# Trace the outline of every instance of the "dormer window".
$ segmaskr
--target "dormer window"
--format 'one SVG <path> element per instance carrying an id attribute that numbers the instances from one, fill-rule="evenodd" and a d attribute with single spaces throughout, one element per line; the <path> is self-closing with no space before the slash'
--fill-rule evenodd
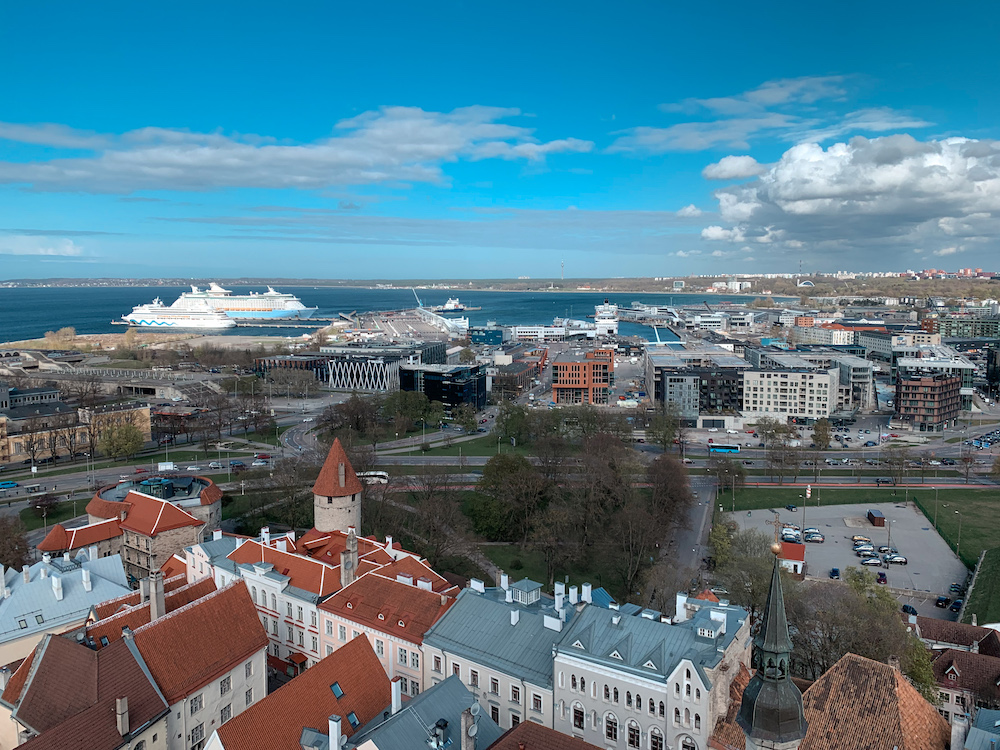
<path id="1" fill-rule="evenodd" d="M 405 624 L 403 620 L 399 620 L 398 622 L 398 626 L 401 627 L 405 627 Z"/>
<path id="2" fill-rule="evenodd" d="M 572 645 L 573 647 L 584 650 L 584 646 L 581 641 L 577 640 Z"/>
<path id="3" fill-rule="evenodd" d="M 346 605 L 348 609 L 353 609 L 353 605 L 351 602 L 347 602 L 347 605 Z"/>
<path id="4" fill-rule="evenodd" d="M 615 650 L 610 654 L 610 658 L 619 659 L 617 660 L 622 660 L 622 656 L 620 654 L 617 650 Z"/>
<path id="5" fill-rule="evenodd" d="M 700 637 L 711 638 L 715 638 L 715 631 L 709 628 L 698 628 L 698 634 Z"/>
<path id="6" fill-rule="evenodd" d="M 957 679 L 957 675 L 953 672 L 949 672 L 948 675 L 948 679 L 952 681 L 954 681 Z"/>
<path id="7" fill-rule="evenodd" d="M 385 619 L 385 618 L 384 614 L 380 613 L 378 615 L 378 619 L 384 621 Z"/>

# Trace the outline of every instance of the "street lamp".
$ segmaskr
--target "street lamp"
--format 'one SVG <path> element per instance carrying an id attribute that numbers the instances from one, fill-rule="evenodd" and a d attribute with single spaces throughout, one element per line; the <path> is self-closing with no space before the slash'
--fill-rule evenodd
<path id="1" fill-rule="evenodd" d="M 892 524 L 896 523 L 894 518 L 893 520 L 889 520 L 888 527 L 888 535 L 887 546 L 891 547 L 891 534 Z"/>
<path id="2" fill-rule="evenodd" d="M 47 536 L 47 507 L 40 505 L 36 505 L 35 508 L 41 510 L 42 510 L 43 520 L 43 533 Z"/>
<path id="3" fill-rule="evenodd" d="M 962 514 L 958 510 L 954 511 L 956 515 L 959 515 L 959 531 L 956 552 L 960 559 L 961 532 L 962 526 Z"/>

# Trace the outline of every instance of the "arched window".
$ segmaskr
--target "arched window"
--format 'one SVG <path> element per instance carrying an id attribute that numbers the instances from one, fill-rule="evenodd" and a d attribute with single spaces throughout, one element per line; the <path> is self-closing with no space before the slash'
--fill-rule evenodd
<path id="1" fill-rule="evenodd" d="M 664 740 L 662 735 L 658 729 L 654 727 L 651 729 L 650 736 L 650 750 L 664 750 Z"/>
<path id="2" fill-rule="evenodd" d="M 134 746 L 134 750 L 145 750 L 146 746 L 146 744 L 145 740 L 141 740 Z"/>
<path id="3" fill-rule="evenodd" d="M 559 674 L 559 684 L 560 688 L 566 687 L 565 686 L 564 672 L 560 671 Z"/>
<path id="4" fill-rule="evenodd" d="M 619 701 L 619 692 L 617 687 L 615 687 L 613 693 L 613 701 L 616 705 Z"/>
<path id="5" fill-rule="evenodd" d="M 701 699 L 701 690 L 696 688 L 695 693 L 696 700 L 700 701 Z"/>
<path id="6" fill-rule="evenodd" d="M 649 703 L 648 708 L 650 716 L 651 715 L 655 715 L 655 704 L 653 699 L 649 699 Z"/>
<path id="7" fill-rule="evenodd" d="M 641 736 L 640 728 L 635 721 L 629 721 L 628 730 L 627 744 L 629 748 L 640 748 L 640 734 Z"/>
<path id="8" fill-rule="evenodd" d="M 572 675 L 571 678 L 571 689 L 575 691 L 576 689 L 577 691 L 577 679 L 576 675 Z"/>
<path id="9" fill-rule="evenodd" d="M 689 684 L 685 685 L 685 697 L 690 698 L 691 696 L 691 686 L 692 685 Z"/>
<path id="10" fill-rule="evenodd" d="M 677 726 L 679 725 L 681 720 L 681 716 L 679 708 L 675 708 L 674 715 L 674 725 Z"/>
<path id="11" fill-rule="evenodd" d="M 581 677 L 580 680 L 580 688 L 581 692 L 586 692 L 586 685 L 585 678 Z"/>
<path id="12" fill-rule="evenodd" d="M 271 596 L 271 604 L 270 608 L 275 611 L 277 611 L 276 600 L 276 595 L 272 593 Z"/>
<path id="13" fill-rule="evenodd" d="M 637 711 L 641 711 L 642 709 L 642 700 L 640 695 L 636 693 L 635 700 L 635 707 Z"/>
<path id="14" fill-rule="evenodd" d="M 609 701 L 611 696 L 610 695 L 610 689 L 609 687 L 606 683 L 604 686 L 604 700 Z"/>
<path id="15" fill-rule="evenodd" d="M 688 724 L 689 726 L 691 721 L 690 710 L 686 708 L 684 711 L 684 723 L 687 727 Z"/>
<path id="16" fill-rule="evenodd" d="M 692 739 L 688 737 L 684 737 L 681 743 L 681 750 L 697 750 L 697 746 Z"/>
<path id="17" fill-rule="evenodd" d="M 252 599 L 255 605 L 257 602 L 257 591 L 256 587 L 252 587 L 251 594 L 252 592 Z"/>
<path id="18" fill-rule="evenodd" d="M 700 715 L 696 713 L 694 717 L 694 726 L 695 730 L 700 730 L 701 726 L 701 720 Z"/>
<path id="19" fill-rule="evenodd" d="M 680 685 L 679 683 L 675 683 L 675 697 L 679 698 L 681 694 L 681 690 Z"/>
<path id="20" fill-rule="evenodd" d="M 659 717 L 665 717 L 665 703 L 661 700 L 659 703 L 659 708 L 658 713 Z"/>
<path id="21" fill-rule="evenodd" d="M 630 691 L 626 691 L 626 706 L 631 708 L 632 704 L 632 695 Z"/>
<path id="22" fill-rule="evenodd" d="M 618 723 L 616 717 L 609 714 L 605 720 L 605 733 L 607 741 L 617 742 L 618 738 Z"/>
<path id="23" fill-rule="evenodd" d="M 691 674 L 690 669 L 686 669 L 685 672 L 685 679 L 690 680 L 691 678 Z"/>

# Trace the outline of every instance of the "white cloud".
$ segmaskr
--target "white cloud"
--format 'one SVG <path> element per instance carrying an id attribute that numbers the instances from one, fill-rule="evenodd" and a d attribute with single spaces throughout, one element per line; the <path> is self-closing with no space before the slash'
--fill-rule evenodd
<path id="1" fill-rule="evenodd" d="M 685 218 L 701 216 L 703 212 L 693 204 L 689 204 L 676 212 L 678 217 L 685 217 Z"/>
<path id="2" fill-rule="evenodd" d="M 333 136 L 304 144 L 280 142 L 271 137 L 241 134 L 203 133 L 148 127 L 109 140 L 58 126 L 0 126 L 0 136 L 61 147 L 91 143 L 95 156 L 20 162 L 0 162 L 0 182 L 25 184 L 40 190 L 80 190 L 90 192 L 128 192 L 145 189 L 200 190 L 236 187 L 317 189 L 335 185 L 357 185 L 391 182 L 447 182 L 442 165 L 461 160 L 501 159 L 540 162 L 553 153 L 582 153 L 593 149 L 593 143 L 572 137 L 540 142 L 529 128 L 503 121 L 518 115 L 518 110 L 473 106 L 442 113 L 411 107 L 385 107 L 336 123 Z"/>
<path id="3" fill-rule="evenodd" d="M 792 103 L 811 104 L 823 99 L 841 98 L 846 93 L 843 86 L 846 79 L 842 76 L 807 76 L 790 79 L 779 79 L 766 82 L 757 88 L 734 96 L 702 99 L 688 99 L 678 104 L 661 106 L 666 111 L 693 111 L 699 109 L 705 109 L 723 115 L 737 115 Z"/>
<path id="4" fill-rule="evenodd" d="M 721 218 L 732 226 L 712 225 L 701 231 L 704 239 L 734 242 L 772 243 L 777 251 L 801 248 L 824 252 L 852 249 L 869 253 L 876 247 L 908 252 L 917 245 L 944 257 L 962 251 L 964 243 L 981 243 L 984 253 L 1000 232 L 1000 141 L 957 139 L 919 141 L 908 135 L 894 135 L 871 139 L 859 136 L 824 149 L 816 144 L 801 144 L 790 149 L 754 181 L 717 190 Z"/>
<path id="5" fill-rule="evenodd" d="M 16 142 L 62 148 L 85 149 L 94 149 L 101 148 L 109 144 L 113 140 L 110 136 L 99 134 L 89 131 L 78 130 L 61 124 L 45 123 L 38 123 L 28 124 L 0 122 L 0 140 L 6 140 Z"/>
<path id="6" fill-rule="evenodd" d="M 766 167 L 758 163 L 753 157 L 746 155 L 731 155 L 722 158 L 719 162 L 708 165 L 703 169 L 702 174 L 706 179 L 723 180 L 741 179 L 759 175 L 766 171 Z"/>
<path id="7" fill-rule="evenodd" d="M 68 238 L 20 235 L 0 236 L 0 255 L 35 256 L 50 256 L 73 257 L 83 255 L 83 249 Z"/>

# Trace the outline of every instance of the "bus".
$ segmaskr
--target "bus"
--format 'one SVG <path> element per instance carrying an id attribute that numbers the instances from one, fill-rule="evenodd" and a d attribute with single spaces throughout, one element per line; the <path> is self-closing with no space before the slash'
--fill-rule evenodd
<path id="1" fill-rule="evenodd" d="M 12 481 L 0 481 L 0 490 L 14 489 L 19 487 L 19 483 Z"/>
<path id="2" fill-rule="evenodd" d="M 367 484 L 388 484 L 389 478 L 388 472 L 384 471 L 367 471 L 365 472 L 357 472 L 356 476 L 363 482 Z"/>
<path id="3" fill-rule="evenodd" d="M 740 444 L 709 443 L 709 453 L 740 453 Z"/>

